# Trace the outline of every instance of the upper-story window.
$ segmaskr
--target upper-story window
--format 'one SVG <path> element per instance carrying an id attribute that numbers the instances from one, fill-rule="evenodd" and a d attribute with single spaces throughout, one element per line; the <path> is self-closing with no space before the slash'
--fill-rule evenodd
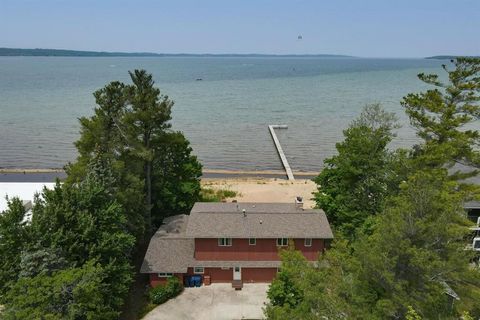
<path id="1" fill-rule="evenodd" d="M 160 278 L 171 277 L 173 276 L 173 273 L 158 273 L 158 277 Z"/>
<path id="2" fill-rule="evenodd" d="M 311 247 L 312 245 L 312 239 L 310 238 L 305 238 L 304 242 L 304 246 L 307 247 Z"/>
<path id="3" fill-rule="evenodd" d="M 249 238 L 249 245 L 256 245 L 256 238 Z"/>
<path id="4" fill-rule="evenodd" d="M 232 238 L 218 238 L 218 245 L 221 246 L 232 246 Z"/>
<path id="5" fill-rule="evenodd" d="M 277 238 L 277 246 L 288 246 L 288 238 Z"/>

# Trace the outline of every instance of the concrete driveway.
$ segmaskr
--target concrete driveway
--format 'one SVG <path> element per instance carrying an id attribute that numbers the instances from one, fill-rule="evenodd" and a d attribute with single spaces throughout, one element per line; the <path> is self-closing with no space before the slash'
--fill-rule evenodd
<path id="1" fill-rule="evenodd" d="M 187 288 L 177 297 L 157 307 L 146 315 L 142 320 L 169 320 L 173 319 L 220 320 L 245 319 L 263 319 L 264 317 L 262 308 L 267 300 L 266 294 L 269 284 L 244 284 L 243 290 L 235 291 L 230 284 L 213 284 L 209 286 L 204 286 L 196 288 Z"/>

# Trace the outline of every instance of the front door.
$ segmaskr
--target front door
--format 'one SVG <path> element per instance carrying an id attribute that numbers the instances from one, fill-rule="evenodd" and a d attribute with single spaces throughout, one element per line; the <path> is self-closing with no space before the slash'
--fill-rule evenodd
<path id="1" fill-rule="evenodd" d="M 241 280 L 241 267 L 234 267 L 233 270 L 233 280 Z"/>

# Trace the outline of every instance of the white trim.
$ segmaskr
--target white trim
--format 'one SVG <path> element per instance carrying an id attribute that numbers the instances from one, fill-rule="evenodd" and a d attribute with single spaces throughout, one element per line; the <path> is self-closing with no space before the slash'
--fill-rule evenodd
<path id="1" fill-rule="evenodd" d="M 250 246 L 255 246 L 256 244 L 256 238 L 249 238 L 249 240 L 248 241 Z M 251 240 L 253 240 L 253 243 L 251 243 Z"/>
<path id="2" fill-rule="evenodd" d="M 232 238 L 218 238 L 218 246 L 232 246 L 233 241 Z"/>
<path id="3" fill-rule="evenodd" d="M 194 267 L 193 270 L 194 274 L 204 274 L 204 267 L 196 266 L 198 267 Z M 196 270 L 198 269 L 201 269 L 201 271 Z"/>
<path id="4" fill-rule="evenodd" d="M 304 241 L 304 246 L 307 247 L 311 247 L 313 242 L 312 238 L 305 238 Z M 307 241 L 308 239 L 310 243 L 307 245 Z"/>
<path id="5" fill-rule="evenodd" d="M 288 246 L 288 238 L 277 238 L 276 242 L 277 246 Z M 285 241 L 283 240 L 286 240 L 286 243 L 284 243 Z"/>

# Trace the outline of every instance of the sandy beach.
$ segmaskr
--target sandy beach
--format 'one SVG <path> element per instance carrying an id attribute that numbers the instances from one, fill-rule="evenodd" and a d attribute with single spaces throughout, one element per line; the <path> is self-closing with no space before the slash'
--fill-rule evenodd
<path id="1" fill-rule="evenodd" d="M 304 200 L 304 208 L 313 208 L 314 204 L 312 192 L 316 191 L 316 186 L 313 181 L 305 179 L 299 179 L 292 181 L 282 179 L 268 178 L 242 178 L 208 179 L 202 179 L 202 186 L 207 188 L 232 190 L 237 192 L 236 200 L 240 202 L 279 202 L 284 203 L 293 202 L 296 196 L 301 196 Z M 228 202 L 234 199 L 227 199 Z"/>
<path id="2" fill-rule="evenodd" d="M 309 208 L 314 207 L 313 197 L 312 193 L 316 191 L 316 184 L 310 179 L 319 174 L 314 172 L 295 172 L 296 180 L 292 181 L 287 180 L 283 171 L 240 171 L 210 170 L 206 169 L 202 181 L 202 187 L 218 190 L 220 189 L 236 191 L 238 195 L 234 198 L 240 202 L 293 202 L 295 197 L 300 196 L 304 198 L 304 207 Z M 65 178 L 65 173 L 60 169 L 0 169 L 0 182 L 17 182 L 41 183 L 53 182 L 58 178 L 61 180 Z M 228 202 L 234 199 L 227 199 Z"/>

